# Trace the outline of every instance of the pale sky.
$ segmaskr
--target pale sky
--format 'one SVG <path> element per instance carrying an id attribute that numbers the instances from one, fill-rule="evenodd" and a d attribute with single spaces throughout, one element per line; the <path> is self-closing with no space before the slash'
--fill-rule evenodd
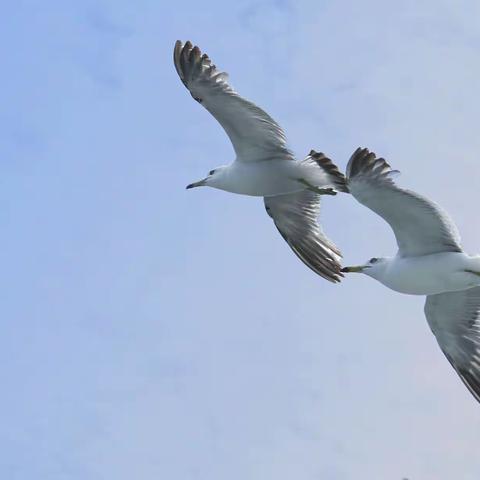
<path id="1" fill-rule="evenodd" d="M 313 148 L 330 156 L 342 169 L 357 146 L 367 146 L 403 172 L 398 182 L 436 200 L 455 218 L 468 253 L 479 252 L 480 228 L 477 217 L 480 138 L 478 134 L 480 58 L 480 4 L 468 1 L 196 1 L 54 1 L 16 1 L 3 6 L 0 45 L 3 66 L 0 81 L 0 265 L 0 376 L 1 382 L 0 477 L 10 480 L 299 480 L 479 480 L 480 409 L 440 351 L 423 315 L 424 298 L 399 295 L 365 276 L 350 276 L 335 286 L 312 273 L 291 252 L 264 211 L 263 201 L 206 188 L 186 191 L 184 186 L 234 158 L 228 139 L 214 119 L 192 99 L 178 79 L 171 59 L 175 39 L 191 40 L 209 54 L 239 92 L 265 109 L 284 127 L 292 149 L 301 157 Z M 322 220 L 326 232 L 344 252 L 345 265 L 396 252 L 394 237 L 385 223 L 345 194 L 324 201 Z"/>

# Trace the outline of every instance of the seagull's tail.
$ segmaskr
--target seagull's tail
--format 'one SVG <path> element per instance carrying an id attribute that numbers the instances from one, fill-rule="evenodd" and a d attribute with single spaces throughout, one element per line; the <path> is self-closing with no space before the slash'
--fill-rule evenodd
<path id="1" fill-rule="evenodd" d="M 349 192 L 345 176 L 331 160 L 322 153 L 311 150 L 308 156 L 302 161 L 309 165 L 313 164 L 321 169 L 324 176 L 326 176 L 328 185 L 338 191 L 347 193 Z"/>

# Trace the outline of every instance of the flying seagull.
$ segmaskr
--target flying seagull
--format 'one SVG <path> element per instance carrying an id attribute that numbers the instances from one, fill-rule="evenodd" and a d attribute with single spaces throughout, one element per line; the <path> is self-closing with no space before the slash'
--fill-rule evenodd
<path id="1" fill-rule="evenodd" d="M 466 386 L 480 403 L 480 286 L 480 257 L 466 254 L 460 244 L 460 237 L 455 225 L 448 215 L 434 202 L 414 192 L 397 187 L 392 178 L 399 171 L 392 170 L 386 161 L 365 149 L 356 149 L 347 166 L 347 186 L 355 199 L 382 217 L 392 227 L 398 246 L 396 257 L 373 258 L 363 265 L 343 268 L 343 272 L 361 272 L 377 280 L 391 289 L 406 294 L 427 295 L 424 311 L 429 325 L 441 349 Z"/>
<path id="2" fill-rule="evenodd" d="M 178 75 L 195 100 L 205 107 L 218 121 L 232 142 L 236 157 L 232 164 L 212 169 L 206 178 L 188 185 L 187 189 L 202 186 L 208 186 L 234 193 L 255 196 L 263 196 L 266 210 L 282 236 L 294 252 L 308 267 L 321 276 L 333 282 L 338 282 L 342 276 L 340 262 L 341 254 L 334 244 L 326 237 L 317 221 L 321 195 L 335 195 L 337 191 L 346 192 L 345 177 L 325 154 L 312 151 L 304 160 L 296 161 L 293 154 L 288 148 L 283 130 L 265 111 L 239 95 L 228 83 L 228 75 L 218 70 L 206 54 L 202 54 L 199 48 L 188 41 L 183 45 L 181 41 L 177 41 L 174 50 L 174 62 Z"/>

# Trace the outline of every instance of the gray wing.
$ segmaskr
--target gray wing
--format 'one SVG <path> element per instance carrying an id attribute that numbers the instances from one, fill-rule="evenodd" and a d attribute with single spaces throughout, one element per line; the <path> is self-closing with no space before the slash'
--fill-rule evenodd
<path id="1" fill-rule="evenodd" d="M 296 255 L 301 259 L 303 263 L 319 275 L 332 282 L 339 282 L 342 276 L 340 263 L 341 253 L 337 248 L 324 234 L 317 220 L 320 210 L 320 194 L 308 190 L 295 193 L 269 197 L 264 197 L 265 206 L 268 214 L 273 220 L 280 233 Z"/>
<path id="2" fill-rule="evenodd" d="M 231 141 L 239 161 L 260 161 L 274 156 L 278 159 L 284 158 L 294 160 L 293 155 L 287 147 L 285 134 L 279 125 L 264 111 L 254 104 L 241 97 L 228 83 L 228 75 L 218 70 L 206 54 L 202 54 L 199 48 L 188 41 L 184 45 L 177 40 L 174 50 L 174 62 L 178 75 L 195 100 L 201 104 L 212 114 L 225 130 Z"/>
<path id="3" fill-rule="evenodd" d="M 388 163 L 382 158 L 376 158 L 375 154 L 367 149 L 358 148 L 352 156 L 347 166 L 347 181 L 350 192 L 359 202 L 372 210 L 389 223 L 394 232 L 401 256 L 418 256 L 443 252 L 461 252 L 460 238 L 457 228 L 446 212 L 433 202 L 417 193 L 398 187 L 392 179 L 393 174 L 399 172 L 391 169 Z"/>
<path id="4" fill-rule="evenodd" d="M 480 286 L 471 289 L 455 292 L 451 292 L 428 296 L 425 305 L 425 314 L 429 325 L 437 340 L 440 347 L 463 382 L 475 398 L 480 402 Z"/>

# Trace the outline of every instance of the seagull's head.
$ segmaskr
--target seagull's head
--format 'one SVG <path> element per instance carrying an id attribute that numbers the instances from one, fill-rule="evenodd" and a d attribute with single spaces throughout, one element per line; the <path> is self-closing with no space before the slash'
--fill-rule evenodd
<path id="1" fill-rule="evenodd" d="M 353 266 L 344 267 L 341 271 L 345 273 L 363 273 L 371 277 L 376 278 L 382 275 L 388 263 L 389 258 L 383 258 L 373 257 L 367 262 L 363 265 Z"/>
<path id="2" fill-rule="evenodd" d="M 209 172 L 208 176 L 201 180 L 187 185 L 186 189 L 189 189 L 202 186 L 207 186 L 219 188 L 219 186 L 223 181 L 225 172 L 227 168 L 226 166 L 222 166 L 214 169 Z"/>

